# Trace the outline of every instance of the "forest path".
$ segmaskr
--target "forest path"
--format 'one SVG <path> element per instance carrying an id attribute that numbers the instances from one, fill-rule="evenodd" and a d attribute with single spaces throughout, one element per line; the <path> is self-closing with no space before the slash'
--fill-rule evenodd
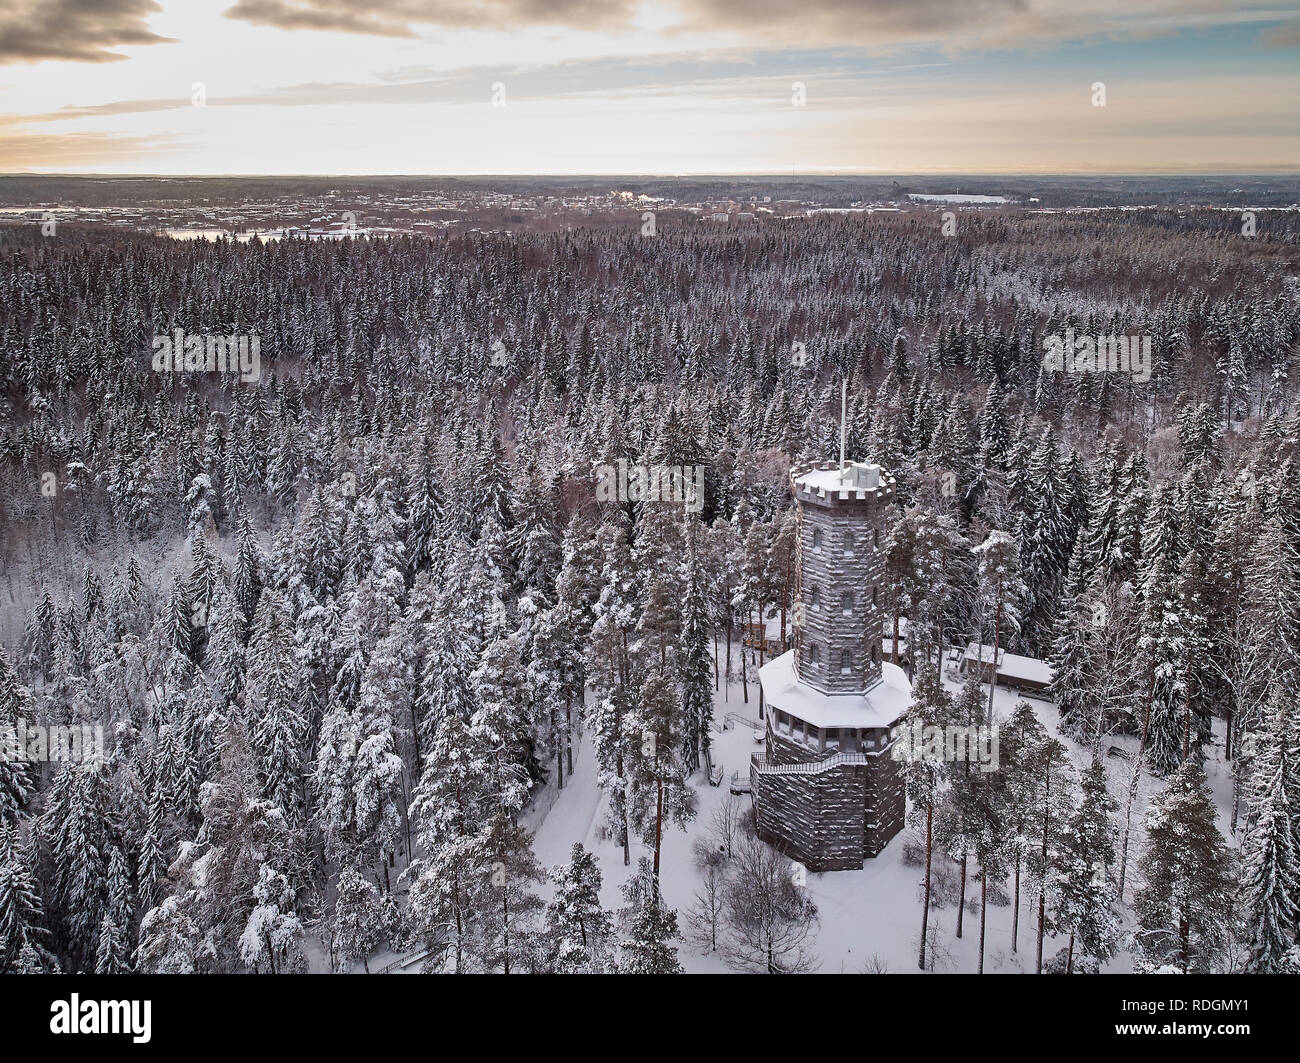
<path id="1" fill-rule="evenodd" d="M 594 849 L 593 839 L 604 794 L 596 783 L 597 769 L 593 747 L 588 734 L 584 733 L 575 745 L 574 774 L 566 778 L 564 788 L 557 793 L 552 804 L 537 827 L 533 843 L 534 852 L 544 867 L 548 869 L 558 864 L 567 863 L 573 843 L 578 840 L 589 850 Z"/>

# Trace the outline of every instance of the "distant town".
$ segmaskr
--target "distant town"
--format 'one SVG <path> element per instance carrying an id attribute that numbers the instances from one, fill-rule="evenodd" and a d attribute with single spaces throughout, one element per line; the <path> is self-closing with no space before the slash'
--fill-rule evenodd
<path id="1" fill-rule="evenodd" d="M 1287 177 L 1246 182 L 1239 178 L 873 178 L 869 177 L 633 178 L 144 178 L 0 176 L 0 224 L 78 223 L 157 233 L 179 238 L 278 239 L 287 236 L 321 239 L 368 236 L 570 231 L 574 229 L 656 225 L 677 222 L 740 226 L 832 214 L 1016 209 L 1028 213 L 1173 206 L 1296 210 L 1300 181 Z"/>

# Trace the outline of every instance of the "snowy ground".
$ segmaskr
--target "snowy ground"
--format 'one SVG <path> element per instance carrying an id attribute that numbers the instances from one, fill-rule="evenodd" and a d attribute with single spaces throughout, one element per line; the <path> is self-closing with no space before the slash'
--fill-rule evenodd
<path id="1" fill-rule="evenodd" d="M 922 870 L 902 861 L 906 829 L 877 858 L 866 861 L 862 870 L 807 874 L 807 886 L 819 910 L 816 948 L 822 973 L 849 973 L 885 969 L 892 973 L 917 972 Z M 622 849 L 605 831 L 604 796 L 596 784 L 596 767 L 592 743 L 585 735 L 575 748 L 574 772 L 562 791 L 549 788 L 536 796 L 523 818 L 535 835 L 534 850 L 546 869 L 568 862 L 571 845 L 579 841 L 598 858 L 603 876 L 602 900 L 609 910 L 624 906 L 620 886 L 631 877 L 641 856 L 652 856 L 652 849 L 633 840 L 630 867 L 623 864 Z M 747 776 L 751 754 L 762 750 L 752 728 L 740 723 L 714 735 L 713 760 L 724 767 L 723 784 L 712 788 L 702 772 L 691 778 L 698 797 L 698 815 L 685 831 L 666 825 L 661 854 L 661 887 L 667 904 L 683 917 L 700 882 L 692 857 L 692 843 L 706 831 L 715 811 L 729 796 L 728 782 L 734 770 Z M 1017 951 L 1011 950 L 1012 909 L 1010 903 L 995 904 L 990 893 L 985 958 L 986 972 L 1034 972 L 1037 903 L 1027 882 L 1023 885 Z M 978 882 L 971 876 L 967 888 L 968 907 L 962 939 L 955 938 L 956 904 L 931 909 L 930 926 L 938 928 L 938 948 L 932 951 L 936 971 L 973 972 L 978 968 Z M 1231 772 L 1222 760 L 1223 721 L 1215 721 L 1215 745 L 1207 751 L 1206 771 L 1219 811 L 1219 827 L 1232 846 L 1239 841 L 1229 834 L 1232 787 Z M 1144 774 L 1134 806 L 1126 899 L 1130 902 L 1139 877 L 1135 866 L 1144 846 L 1143 816 L 1149 797 L 1163 785 Z M 741 686 L 737 681 L 715 695 L 715 720 L 722 721 L 729 712 L 757 721 L 757 689 L 751 683 L 749 704 L 743 704 Z M 1132 762 L 1108 756 L 1105 763 L 1121 829 Z M 728 970 L 719 954 L 703 954 L 688 943 L 678 942 L 679 956 L 688 973 L 716 973 Z M 372 972 L 396 963 L 393 973 L 419 973 L 420 954 L 380 953 L 369 962 Z M 1006 719 L 1020 700 L 1019 694 L 999 687 L 994 698 L 995 717 Z M 1029 701 L 1050 733 L 1056 735 L 1056 711 L 1049 702 Z M 1105 969 L 1113 973 L 1132 970 L 1131 957 L 1122 951 Z M 1088 763 L 1087 749 L 1063 739 L 1080 769 Z M 1136 738 L 1112 738 L 1104 744 L 1136 752 Z M 1045 962 L 1065 944 L 1049 939 L 1044 948 Z M 313 969 L 325 969 L 324 955 L 313 957 Z M 547 900 L 552 891 L 549 881 L 540 890 Z M 736 798 L 748 810 L 750 797 Z M 1132 925 L 1125 907 L 1126 926 Z"/>
<path id="2" fill-rule="evenodd" d="M 890 972 L 917 972 L 921 870 L 903 863 L 904 832 L 861 870 L 809 874 L 806 882 L 820 913 L 817 948 L 823 973 L 855 973 L 884 964 Z M 631 876 L 640 855 L 651 855 L 651 849 L 633 842 L 631 867 L 623 866 L 621 849 L 603 830 L 603 796 L 595 784 L 595 764 L 591 743 L 584 739 L 576 753 L 574 774 L 537 822 L 528 823 L 536 832 L 534 848 L 544 867 L 565 863 L 574 840 L 598 855 L 604 879 L 602 897 L 608 909 L 622 906 L 619 885 Z M 691 856 L 692 842 L 706 829 L 714 811 L 727 797 L 732 770 L 747 774 L 751 753 L 762 750 L 749 727 L 739 726 L 714 735 L 714 762 L 724 765 L 725 781 L 715 789 L 701 773 L 692 779 L 699 798 L 699 814 L 687 830 L 665 829 L 661 861 L 661 885 L 667 905 L 684 913 L 699 882 Z M 1011 950 L 1012 906 L 989 903 L 985 971 L 1014 973 L 1034 970 L 1036 904 L 1027 887 L 1022 890 L 1018 953 Z M 937 969 L 972 973 L 977 969 L 978 909 L 967 912 L 963 939 L 955 939 L 956 905 L 931 911 L 931 925 L 941 928 Z M 1216 744 L 1207 757 L 1206 772 L 1220 810 L 1219 829 L 1236 845 L 1228 830 L 1232 790 L 1230 770 L 1221 762 L 1223 721 L 1216 721 Z M 1143 846 L 1142 817 L 1149 795 L 1161 785 L 1144 775 L 1134 809 L 1126 899 L 1131 901 L 1136 873 L 1134 866 Z M 721 691 L 715 698 L 715 719 L 722 720 L 729 711 L 757 719 L 757 697 L 751 684 L 749 705 L 742 704 L 740 684 L 734 683 L 724 699 Z M 720 972 L 728 970 L 719 955 L 700 955 L 690 944 L 679 943 L 680 960 L 689 972 Z M 1109 757 L 1105 760 L 1112 791 L 1120 805 L 1121 824 L 1131 769 L 1129 761 Z M 1008 717 L 1020 699 L 1015 692 L 999 688 L 995 696 L 995 716 Z M 1056 734 L 1056 711 L 1049 702 L 1030 701 L 1050 733 Z M 1066 740 L 1077 766 L 1085 767 L 1089 756 L 1085 749 Z M 1106 969 L 1117 972 L 1131 971 L 1131 957 L 1122 953 Z M 1112 739 L 1106 743 L 1136 751 L 1136 739 Z M 1044 945 L 1045 961 L 1065 944 L 1061 941 Z M 968 881 L 968 900 L 978 901 L 978 883 Z"/>

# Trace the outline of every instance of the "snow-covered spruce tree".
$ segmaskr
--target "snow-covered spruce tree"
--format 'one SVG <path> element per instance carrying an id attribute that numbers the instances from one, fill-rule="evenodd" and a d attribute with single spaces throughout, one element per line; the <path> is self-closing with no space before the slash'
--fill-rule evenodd
<path id="1" fill-rule="evenodd" d="M 262 595 L 250 645 L 246 695 L 247 717 L 263 795 L 280 809 L 291 822 L 300 814 L 303 785 L 302 770 L 305 740 L 305 723 L 299 712 L 293 688 L 293 637 L 283 598 L 269 590 Z"/>
<path id="2" fill-rule="evenodd" d="M 569 863 L 552 869 L 551 877 L 555 885 L 555 895 L 547 909 L 549 969 L 562 973 L 599 972 L 609 969 L 611 959 L 607 948 L 613 929 L 612 918 L 600 904 L 601 871 L 594 855 L 576 841 L 572 847 Z"/>
<path id="3" fill-rule="evenodd" d="M 126 965 L 130 967 L 132 944 L 136 938 L 137 897 L 127 856 L 121 845 L 114 845 L 109 860 L 108 887 L 108 899 L 105 913 L 121 936 L 124 947 Z"/>
<path id="4" fill-rule="evenodd" d="M 473 559 L 468 551 L 460 550 L 453 555 L 443 586 L 426 626 L 426 652 L 417 700 L 420 747 L 427 750 L 432 744 L 433 737 L 445 716 L 456 715 L 467 724 L 478 706 L 470 677 L 478 663 L 483 646 L 471 610 L 475 604 L 471 597 Z"/>
<path id="5" fill-rule="evenodd" d="M 0 829 L 0 973 L 13 973 L 19 969 L 21 955 L 26 951 L 42 970 L 53 970 L 58 965 L 48 948 L 49 934 L 45 927 L 40 892 L 23 846 L 19 845 L 14 828 L 3 825 Z"/>
<path id="6" fill-rule="evenodd" d="M 674 974 L 685 973 L 673 943 L 679 936 L 677 913 L 663 905 L 657 889 L 645 889 L 633 904 L 619 947 L 616 970 L 625 974 Z"/>
<path id="7" fill-rule="evenodd" d="M 123 931 L 117 926 L 109 915 L 105 914 L 101 923 L 94 967 L 94 973 L 98 975 L 126 974 L 130 972 L 129 952 Z"/>
<path id="8" fill-rule="evenodd" d="M 34 791 L 35 773 L 25 759 L 25 751 L 9 747 L 10 740 L 15 747 L 25 739 L 18 732 L 19 721 L 31 712 L 29 692 L 18 684 L 17 677 L 4 650 L 0 647 L 0 830 L 12 826 Z"/>
<path id="9" fill-rule="evenodd" d="M 1049 644 L 1052 624 L 1058 612 L 1060 589 L 1065 579 L 1074 542 L 1074 529 L 1068 515 L 1070 501 L 1062 469 L 1055 432 L 1050 427 L 1044 433 L 1028 464 L 1028 488 L 1023 497 L 1024 508 L 1016 537 L 1019 552 L 1017 569 L 1008 569 L 1022 578 L 1027 589 L 1024 612 L 1025 640 L 1031 650 L 1037 651 Z"/>
<path id="10" fill-rule="evenodd" d="M 246 641 L 253 622 L 265 577 L 265 561 L 246 512 L 241 514 L 236 531 L 237 545 L 235 562 L 231 580 L 232 594 L 241 619 L 240 629 L 240 642 Z"/>
<path id="11" fill-rule="evenodd" d="M 296 895 L 286 876 L 265 864 L 261 864 L 253 891 L 256 903 L 249 915 L 244 931 L 239 940 L 240 959 L 254 973 L 293 973 L 306 971 L 306 960 L 303 951 L 304 928 L 296 910 Z"/>
<path id="12" fill-rule="evenodd" d="M 702 530 L 693 525 L 687 530 L 687 553 L 683 568 L 683 596 L 680 647 L 677 670 L 685 733 L 685 768 L 688 773 L 698 770 L 702 759 L 706 767 L 711 767 L 711 728 L 713 716 L 713 693 L 710 678 L 710 667 L 705 589 L 706 578 L 700 553 Z"/>
<path id="13" fill-rule="evenodd" d="M 108 771 L 95 763 L 65 766 L 59 771 L 62 778 L 44 812 L 41 824 L 41 836 L 48 841 L 51 875 L 48 886 L 53 905 L 60 911 L 61 951 L 70 959 L 69 966 L 75 969 L 91 966 L 97 949 L 100 924 L 108 905 L 108 862 L 112 836 L 110 817 L 114 804 Z"/>
<path id="14" fill-rule="evenodd" d="M 1185 973 L 1213 971 L 1218 951 L 1226 938 L 1235 892 L 1232 876 L 1232 858 L 1215 824 L 1216 812 L 1203 770 L 1193 761 L 1187 761 L 1170 776 L 1166 788 L 1153 799 L 1147 813 L 1147 846 L 1139 863 L 1146 882 L 1136 895 L 1134 907 L 1140 929 L 1136 938 L 1142 954 L 1152 967 L 1170 966 Z"/>
<path id="15" fill-rule="evenodd" d="M 959 556 L 968 546 L 952 517 L 918 504 L 907 508 L 898 522 L 891 527 L 886 544 L 895 622 L 905 615 L 908 620 L 908 645 L 914 659 L 930 657 L 946 642 L 945 622 L 957 593 L 956 568 Z"/>
<path id="16" fill-rule="evenodd" d="M 1182 760 L 1184 706 L 1186 698 L 1186 648 L 1178 571 L 1182 550 L 1171 488 L 1159 485 L 1153 497 L 1143 535 L 1142 612 L 1140 623 L 1139 653 L 1142 659 L 1142 680 L 1145 684 L 1140 747 L 1152 773 L 1161 776 L 1169 774 Z"/>
<path id="17" fill-rule="evenodd" d="M 383 932 L 379 892 L 375 885 L 362 876 L 356 868 L 349 865 L 342 868 L 339 873 L 332 929 L 332 951 L 336 956 L 340 971 L 345 973 L 353 962 L 360 961 L 366 973 L 370 973 L 369 958 L 381 944 Z"/>
<path id="18" fill-rule="evenodd" d="M 409 886 L 409 915 L 413 930 L 427 946 L 441 954 L 450 953 L 453 971 L 465 970 L 467 943 L 478 915 L 477 870 L 485 860 L 482 837 L 489 811 L 487 751 L 480 737 L 457 714 L 449 714 L 438 724 L 408 811 L 417 828 L 417 855 L 401 877 Z"/>
<path id="19" fill-rule="evenodd" d="M 1073 973 L 1077 956 L 1100 964 L 1110 959 L 1118 944 L 1121 926 L 1117 908 L 1118 892 L 1112 874 L 1116 851 L 1117 830 L 1112 818 L 1119 805 L 1109 794 L 1105 770 L 1100 760 L 1094 759 L 1081 776 L 1081 802 L 1063 831 L 1063 847 L 1053 889 L 1056 906 L 1052 924 L 1060 931 L 1069 935 L 1065 973 Z"/>
<path id="20" fill-rule="evenodd" d="M 590 642 L 595 619 L 594 606 L 598 595 L 597 572 L 601 560 L 595 549 L 590 530 L 575 514 L 565 531 L 562 546 L 562 566 L 556 581 L 556 605 L 546 618 L 546 624 L 551 634 L 552 653 L 551 662 L 562 684 L 564 717 L 564 759 L 569 775 L 573 770 L 573 718 L 575 702 L 581 708 L 587 681 L 586 649 Z"/>
<path id="21" fill-rule="evenodd" d="M 1093 698 L 1096 686 L 1094 636 L 1099 620 L 1094 604 L 1096 600 L 1075 591 L 1075 584 L 1083 578 L 1078 573 L 1086 564 L 1086 548 L 1082 536 L 1071 560 L 1071 572 L 1062 601 L 1048 662 L 1052 667 L 1052 679 L 1048 692 L 1055 703 L 1060 718 L 1059 729 L 1062 734 L 1081 742 L 1088 730 L 1088 722 L 1094 714 Z"/>
<path id="22" fill-rule="evenodd" d="M 516 810 L 498 800 L 492 807 L 480 839 L 481 850 L 486 862 L 478 871 L 479 879 L 473 884 L 479 896 L 479 920 L 471 946 L 474 957 L 481 969 L 509 974 L 513 971 L 537 972 L 545 966 L 545 934 L 540 919 L 544 905 L 534 888 L 547 878 L 532 849 L 532 835 L 516 822 Z"/>
<path id="23" fill-rule="evenodd" d="M 389 718 L 358 706 L 351 710 L 340 706 L 327 713 L 322 727 L 313 782 L 317 798 L 318 815 L 328 857 L 333 861 L 371 866 L 395 846 L 401 826 L 400 808 L 402 763 L 396 752 Z"/>
<path id="24" fill-rule="evenodd" d="M 595 617 L 586 656 L 586 667 L 594 689 L 586 714 L 586 725 L 593 735 L 601 788 L 608 794 L 608 817 L 617 843 L 622 846 L 625 866 L 630 864 L 630 829 L 628 821 L 628 760 L 632 753 L 632 736 L 627 720 L 633 697 L 629 637 L 635 625 L 636 608 L 632 580 L 632 564 L 624 531 L 611 525 L 603 525 L 596 534 L 601 556 L 600 595 L 593 609 Z"/>
<path id="25" fill-rule="evenodd" d="M 1280 689 L 1276 691 L 1264 727 L 1249 736 L 1251 773 L 1246 799 L 1246 832 L 1242 843 L 1241 864 L 1244 908 L 1252 970 L 1270 974 L 1285 968 L 1288 952 L 1297 944 L 1297 921 L 1300 917 L 1300 845 L 1297 838 L 1297 822 L 1300 817 L 1300 736 L 1287 697 Z"/>

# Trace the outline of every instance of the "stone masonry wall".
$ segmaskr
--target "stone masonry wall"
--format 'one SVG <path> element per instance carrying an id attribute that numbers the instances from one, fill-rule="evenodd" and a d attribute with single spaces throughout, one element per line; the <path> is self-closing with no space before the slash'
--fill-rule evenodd
<path id="1" fill-rule="evenodd" d="M 821 772 L 782 773 L 751 768 L 751 782 L 759 837 L 813 871 L 860 869 L 864 858 L 877 856 L 904 825 L 906 793 L 900 764 L 886 756 L 873 758 L 866 764 L 842 764 Z M 772 742 L 768 748 L 779 757 L 780 750 Z M 766 763 L 797 763 L 770 759 Z"/>

